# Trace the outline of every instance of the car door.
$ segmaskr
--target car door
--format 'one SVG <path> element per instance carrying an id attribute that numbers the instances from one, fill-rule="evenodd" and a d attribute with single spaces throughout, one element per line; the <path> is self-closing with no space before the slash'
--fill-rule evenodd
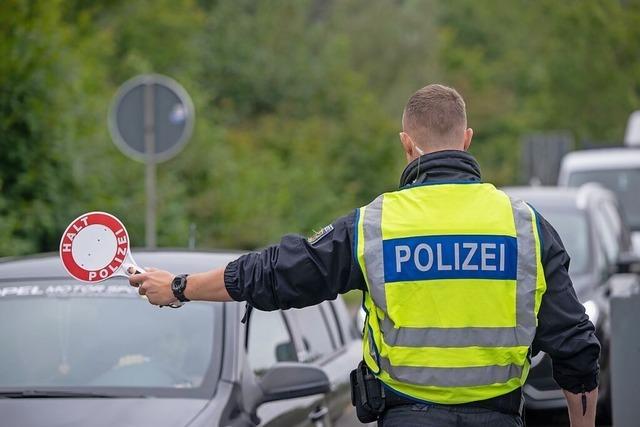
<path id="1" fill-rule="evenodd" d="M 349 374 L 351 370 L 355 368 L 360 357 L 361 345 L 346 333 L 348 327 L 340 323 L 341 317 L 337 316 L 338 301 L 328 301 L 318 305 L 298 310 L 289 310 L 287 314 L 295 325 L 295 333 L 298 337 L 303 362 L 314 363 L 322 367 L 327 374 L 332 385 L 332 389 L 325 397 L 325 408 L 321 407 L 316 408 L 315 417 L 324 412 L 328 412 L 328 418 L 335 420 L 350 409 L 350 397 Z"/>
<path id="2" fill-rule="evenodd" d="M 333 357 L 326 362 L 324 368 L 332 380 L 332 384 L 334 391 L 332 397 L 328 402 L 332 420 L 337 420 L 336 425 L 341 427 L 361 425 L 356 416 L 355 411 L 351 404 L 351 392 L 349 378 L 350 373 L 362 359 L 362 342 L 355 330 L 353 320 L 349 315 L 343 300 L 340 298 L 326 303 L 321 307 L 327 312 L 326 318 L 330 330 L 336 337 L 337 348 Z"/>
<path id="3" fill-rule="evenodd" d="M 278 362 L 293 362 L 301 360 L 299 350 L 295 343 L 291 325 L 288 318 L 280 311 L 265 312 L 258 310 L 253 310 L 249 319 L 247 328 L 246 347 L 248 364 L 256 376 L 260 377 L 272 366 Z M 308 415 L 314 412 L 318 406 L 322 406 L 322 395 L 320 395 L 265 403 L 258 408 L 257 414 L 263 426 L 308 426 L 312 425 Z"/>

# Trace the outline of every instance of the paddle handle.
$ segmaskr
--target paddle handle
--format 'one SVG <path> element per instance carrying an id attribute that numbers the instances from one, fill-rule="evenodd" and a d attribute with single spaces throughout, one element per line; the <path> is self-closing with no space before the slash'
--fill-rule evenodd
<path id="1" fill-rule="evenodd" d="M 123 265 L 123 271 L 129 276 L 136 274 L 145 273 L 146 271 L 140 267 L 134 264 L 131 263 L 127 263 Z"/>

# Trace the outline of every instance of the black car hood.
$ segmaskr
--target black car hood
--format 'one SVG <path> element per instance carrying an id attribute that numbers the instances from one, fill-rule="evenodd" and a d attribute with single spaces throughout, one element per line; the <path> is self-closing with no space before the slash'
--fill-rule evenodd
<path id="1" fill-rule="evenodd" d="M 208 401 L 204 399 L 152 398 L 133 399 L 129 398 L 34 398 L 0 399 L 0 412 L 3 426 L 12 427 L 46 426 L 51 427 L 75 426 L 82 427 L 110 427 L 117 426 L 122 427 L 135 426 L 174 427 L 185 426 L 204 408 Z"/>

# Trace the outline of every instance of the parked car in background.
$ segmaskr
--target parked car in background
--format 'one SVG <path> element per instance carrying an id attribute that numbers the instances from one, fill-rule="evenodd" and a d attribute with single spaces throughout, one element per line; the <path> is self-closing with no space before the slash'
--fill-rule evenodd
<path id="1" fill-rule="evenodd" d="M 83 284 L 68 277 L 56 255 L 0 260 L 0 413 L 2 426 L 116 426 L 133 425 L 174 426 L 280 426 L 331 425 L 336 420 L 342 425 L 358 425 L 350 404 L 349 373 L 361 358 L 361 342 L 341 298 L 299 310 L 264 312 L 253 310 L 246 325 L 240 322 L 246 309 L 243 304 L 190 302 L 180 309 L 160 308 L 151 305 L 123 278 L 114 278 L 98 284 Z M 176 272 L 201 271 L 224 265 L 238 255 L 228 253 L 159 251 L 134 253 L 140 265 L 153 265 Z"/>
<path id="2" fill-rule="evenodd" d="M 596 182 L 616 193 L 621 205 L 624 216 L 633 233 L 632 238 L 636 253 L 640 254 L 640 148 L 629 148 L 596 149 L 572 152 L 566 155 L 562 160 L 558 182 L 560 186 L 578 187 L 589 182 Z"/>
<path id="3" fill-rule="evenodd" d="M 540 187 L 513 187 L 503 189 L 511 196 L 526 201 L 544 217 L 558 232 L 571 259 L 569 272 L 578 298 L 582 302 L 589 317 L 596 327 L 596 333 L 601 343 L 599 409 L 600 415 L 606 419 L 611 414 L 609 354 L 610 339 L 609 298 L 610 290 L 616 281 L 637 280 L 637 276 L 616 274 L 629 268 L 631 245 L 629 230 L 623 219 L 615 194 L 598 184 L 588 184 L 578 188 Z M 540 352 L 532 358 L 531 371 L 523 389 L 529 409 L 545 409 L 560 408 L 566 405 L 563 393 L 553 379 L 551 360 L 547 354 Z"/>

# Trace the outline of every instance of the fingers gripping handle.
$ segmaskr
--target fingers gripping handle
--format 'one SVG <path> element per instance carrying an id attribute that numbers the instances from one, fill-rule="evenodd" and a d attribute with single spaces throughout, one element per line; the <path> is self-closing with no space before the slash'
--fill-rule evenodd
<path id="1" fill-rule="evenodd" d="M 123 265 L 125 273 L 129 275 L 130 276 L 134 274 L 138 274 L 145 273 L 146 271 L 138 266 L 130 263 L 128 263 Z"/>
<path id="2" fill-rule="evenodd" d="M 137 274 L 146 273 L 146 271 L 140 267 L 136 265 L 132 264 L 127 264 L 123 265 L 125 273 L 129 275 L 130 276 L 134 274 Z M 183 306 L 183 302 L 177 300 L 167 305 L 172 308 L 179 308 Z M 157 306 L 160 308 L 165 307 L 162 305 Z"/>

